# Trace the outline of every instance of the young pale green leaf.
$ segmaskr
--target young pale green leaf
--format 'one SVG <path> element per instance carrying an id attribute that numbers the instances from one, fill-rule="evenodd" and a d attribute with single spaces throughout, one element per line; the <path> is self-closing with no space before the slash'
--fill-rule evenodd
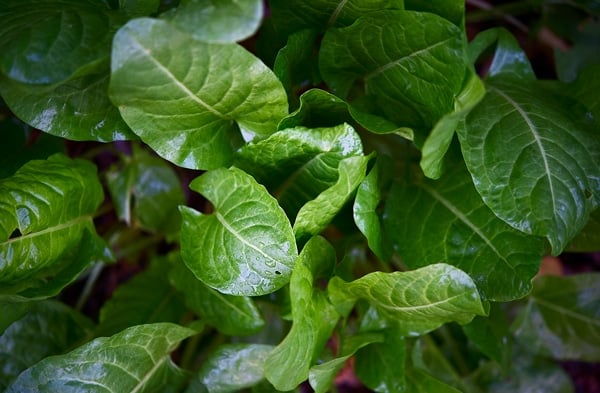
<path id="1" fill-rule="evenodd" d="M 486 97 L 468 114 L 465 127 L 458 130 L 463 155 L 478 191 L 485 202 L 496 215 L 515 228 L 527 233 L 546 237 L 552 245 L 552 254 L 558 254 L 586 223 L 590 214 L 600 203 L 600 143 L 591 125 L 586 122 L 586 116 L 572 102 L 549 93 L 534 83 L 496 78 L 488 83 Z"/>
<path id="2" fill-rule="evenodd" d="M 209 393 L 223 393 L 236 392 L 255 385 L 264 379 L 264 367 L 266 359 L 274 347 L 270 345 L 254 344 L 227 344 L 220 347 L 213 353 L 208 358 L 203 364 L 199 372 L 198 377 L 206 387 Z"/>
<path id="3" fill-rule="evenodd" d="M 120 218 L 130 225 L 152 232 L 170 234 L 178 232 L 180 227 L 180 216 L 178 212 L 178 206 L 184 204 L 184 197 L 179 180 L 175 171 L 163 160 L 146 152 L 138 146 L 134 146 L 132 158 L 127 160 L 122 168 L 113 167 L 106 174 L 108 187 L 117 212 Z"/>
<path id="4" fill-rule="evenodd" d="M 305 203 L 315 198 L 322 192 L 335 184 L 338 179 L 340 162 L 347 157 L 362 156 L 362 144 L 360 138 L 353 128 L 345 123 L 334 127 L 310 129 L 302 127 L 293 128 L 280 131 L 261 141 L 249 144 L 239 150 L 235 158 L 234 165 L 251 174 L 275 194 L 281 205 L 290 217 L 294 217 Z"/>
<path id="5" fill-rule="evenodd" d="M 405 336 L 415 336 L 429 332 L 445 323 L 453 321 L 463 324 L 470 322 L 477 315 L 485 315 L 485 311 L 474 283 L 470 277 L 462 271 L 452 266 L 442 263 L 429 265 L 413 271 L 388 273 L 374 272 L 348 283 L 335 276 L 330 282 L 328 289 L 331 301 L 343 315 L 348 313 L 358 299 L 365 299 L 376 309 L 379 314 L 398 329 L 398 334 Z"/>
<path id="6" fill-rule="evenodd" d="M 200 316 L 202 321 L 212 326 L 222 333 L 228 335 L 246 335 L 255 333 L 264 327 L 265 323 L 258 309 L 252 300 L 247 297 L 232 296 L 223 294 L 207 286 L 196 278 L 184 264 L 178 256 L 169 275 L 169 281 L 184 297 L 185 302 L 188 307 Z"/>
<path id="7" fill-rule="evenodd" d="M 63 155 L 57 154 L 45 160 L 33 160 L 26 164 L 11 177 L 0 180 L 0 284 L 2 293 L 16 293 L 28 288 L 33 289 L 40 285 L 49 291 L 53 285 L 47 281 L 54 276 L 61 276 L 59 280 L 65 285 L 94 260 L 105 259 L 103 242 L 94 231 L 93 214 L 103 199 L 102 188 L 97 176 L 95 165 L 83 160 L 72 160 Z M 61 272 L 68 273 L 67 276 L 62 277 Z"/>
<path id="8" fill-rule="evenodd" d="M 181 255 L 185 263 L 195 276 L 207 285 L 224 293 L 243 296 L 255 296 L 273 292 L 288 283 L 294 263 L 298 254 L 294 235 L 289 221 L 275 199 L 249 175 L 237 168 L 226 169 L 220 168 L 206 173 L 192 181 L 189 187 L 205 196 L 214 206 L 214 214 L 206 215 L 186 206 L 180 207 L 183 221 L 181 232 Z"/>
<path id="9" fill-rule="evenodd" d="M 296 217 L 293 227 L 296 239 L 304 239 L 321 233 L 336 215 L 349 200 L 365 177 L 367 165 L 371 157 L 359 156 L 344 158 L 339 164 L 338 170 L 339 176 L 337 182 L 317 196 L 316 198 L 306 203 L 299 211 Z"/>
<path id="10" fill-rule="evenodd" d="M 240 129 L 247 140 L 257 136 L 264 137 L 274 132 L 280 119 L 287 114 L 287 100 L 285 91 L 276 76 L 257 58 L 237 44 L 211 44 L 200 41 L 165 21 L 146 18 L 132 20 L 115 34 L 112 56 L 112 74 L 109 91 L 111 99 L 119 108 L 121 114 L 133 131 L 158 154 L 178 165 L 196 169 L 212 169 L 228 164 L 231 160 L 234 149 L 241 143 Z"/>
<path id="11" fill-rule="evenodd" d="M 430 12 L 437 14 L 452 22 L 457 26 L 462 28 L 464 23 L 465 9 L 465 1 L 461 0 L 404 0 L 406 10 Z"/>
<path id="12" fill-rule="evenodd" d="M 349 27 L 328 30 L 323 39 L 319 60 L 320 69 L 324 80 L 337 96 L 344 98 L 348 96 L 352 88 L 363 88 L 368 101 L 382 111 L 388 120 L 406 127 L 430 129 L 440 117 L 453 110 L 455 96 L 460 92 L 466 68 L 461 29 L 435 14 L 407 11 L 381 11 L 363 16 Z"/>
<path id="13" fill-rule="evenodd" d="M 137 139 L 122 119 L 117 109 L 110 101 L 107 93 L 109 74 L 107 69 L 105 73 L 92 74 L 52 85 L 28 85 L 0 76 L 0 93 L 13 113 L 31 126 L 53 135 L 72 140 L 109 142 L 118 140 Z"/>
<path id="14" fill-rule="evenodd" d="M 195 38 L 205 42 L 218 43 L 231 43 L 243 40 L 253 35 L 258 28 L 263 17 L 263 4 L 261 0 L 183 0 L 177 8 L 163 15 L 164 18 L 172 23 L 180 29 L 189 33 Z"/>
<path id="15" fill-rule="evenodd" d="M 523 297 L 531 290 L 531 280 L 538 271 L 544 249 L 543 239 L 524 234 L 511 227 L 497 217 L 481 200 L 464 165 L 457 165 L 449 171 L 438 181 L 424 180 L 417 184 L 397 183 L 388 197 L 384 224 L 389 237 L 397 251 L 411 269 L 442 261 L 449 263 L 468 273 L 476 283 L 483 298 L 499 301 L 508 301 Z"/>
<path id="16" fill-rule="evenodd" d="M 109 9 L 106 3 L 92 0 L 3 0 L 0 18 L 3 22 L 0 27 L 0 71 L 10 78 L 20 82 L 34 84 L 52 84 L 92 72 L 99 66 L 105 65 L 108 61 L 113 31 L 124 21 L 123 15 Z"/>
<path id="17" fill-rule="evenodd" d="M 184 381 L 184 373 L 170 360 L 170 352 L 174 350 L 182 340 L 195 334 L 193 330 L 169 323 L 158 323 L 156 324 L 134 326 L 110 337 L 98 338 L 66 354 L 46 358 L 23 372 L 7 389 L 7 393 L 28 392 L 72 392 L 79 391 L 104 393 L 109 392 L 139 392 L 164 391 L 168 388 L 173 389 Z"/>
<path id="18" fill-rule="evenodd" d="M 130 326 L 160 322 L 170 322 L 177 323 L 181 321 L 186 311 L 183 301 L 165 278 L 171 267 L 166 259 L 154 259 L 148 268 L 117 288 L 110 298 L 103 306 L 100 311 L 99 324 L 96 330 L 96 336 L 110 336 Z"/>
<path id="19" fill-rule="evenodd" d="M 92 325 L 91 321 L 61 303 L 54 301 L 43 301 L 29 304 L 27 312 L 20 318 L 14 321 L 0 336 L 0 375 L 0 388 L 6 388 L 9 383 L 17 377 L 19 373 L 48 356 L 59 354 L 65 351 L 88 333 Z"/>
<path id="20" fill-rule="evenodd" d="M 565 277 L 543 276 L 534 281 L 534 287 L 526 307 L 520 314 L 512 327 L 519 344 L 535 353 L 563 360 L 577 360 L 593 362 L 600 362 L 600 289 L 598 285 L 600 274 L 593 273 Z"/>
<path id="21" fill-rule="evenodd" d="M 383 334 L 375 333 L 359 333 L 352 336 L 343 337 L 342 341 L 342 346 L 338 357 L 329 361 L 313 366 L 309 372 L 309 383 L 316 393 L 324 393 L 332 390 L 334 379 L 350 358 L 360 349 L 370 344 L 381 342 L 384 340 Z"/>
<path id="22" fill-rule="evenodd" d="M 309 377 L 309 370 L 315 363 L 337 323 L 339 316 L 322 291 L 316 288 L 316 280 L 321 276 L 329 277 L 335 262 L 335 249 L 322 237 L 313 237 L 305 245 L 295 265 L 290 282 L 290 294 L 293 324 L 287 336 L 267 357 L 265 365 L 265 375 L 267 379 L 277 390 L 292 390 Z"/>

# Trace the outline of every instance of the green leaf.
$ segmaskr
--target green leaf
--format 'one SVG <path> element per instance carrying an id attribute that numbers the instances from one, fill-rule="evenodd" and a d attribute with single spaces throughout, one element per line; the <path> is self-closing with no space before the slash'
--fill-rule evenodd
<path id="1" fill-rule="evenodd" d="M 158 11 L 161 1 L 162 0 L 118 0 L 119 7 L 122 11 L 126 13 L 129 18 L 132 18 L 146 16 L 156 13 Z"/>
<path id="2" fill-rule="evenodd" d="M 388 273 L 380 272 L 370 273 L 354 281 L 347 283 L 337 277 L 331 280 L 328 288 L 330 299 L 342 315 L 347 314 L 358 299 L 366 299 L 390 325 L 395 327 L 401 336 L 417 336 L 428 332 L 447 322 L 454 321 L 463 324 L 470 322 L 475 315 L 486 315 L 474 283 L 468 275 L 453 266 L 439 263 L 427 266 L 413 271 Z"/>
<path id="3" fill-rule="evenodd" d="M 464 58 L 462 36 L 460 29 L 448 21 L 434 14 L 409 11 L 381 11 L 363 16 L 349 27 L 328 30 L 323 39 L 319 60 L 321 73 L 326 83 L 338 97 L 346 98 L 353 88 L 364 92 L 371 105 L 379 108 L 388 120 L 403 126 L 420 129 L 430 129 L 438 119 L 453 109 L 454 97 L 460 92 L 466 68 Z"/>
<path id="4" fill-rule="evenodd" d="M 162 157 L 180 166 L 196 169 L 212 169 L 228 164 L 231 160 L 233 152 L 241 142 L 240 129 L 246 140 L 256 136 L 265 137 L 274 132 L 280 119 L 287 114 L 287 101 L 285 91 L 276 76 L 258 59 L 237 44 L 211 44 L 199 41 L 165 21 L 142 18 L 131 21 L 116 33 L 113 46 L 110 96 L 127 123 L 138 136 Z"/>
<path id="5" fill-rule="evenodd" d="M 514 229 L 498 218 L 481 200 L 464 165 L 460 164 L 451 169 L 439 181 L 424 180 L 415 184 L 397 183 L 389 195 L 385 212 L 385 228 L 397 251 L 409 268 L 416 268 L 440 261 L 444 261 L 457 267 L 469 274 L 477 285 L 483 298 L 499 301 L 513 300 L 524 296 L 531 290 L 531 280 L 537 272 L 544 252 L 543 239 L 526 235 Z"/>
<path id="6" fill-rule="evenodd" d="M 292 274 L 290 284 L 290 294 L 293 324 L 287 336 L 267 357 L 265 365 L 265 375 L 267 379 L 277 390 L 289 390 L 293 389 L 309 377 L 309 370 L 316 362 L 317 358 L 331 335 L 339 317 L 334 308 L 329 302 L 324 292 L 317 287 L 317 278 L 330 275 L 335 261 L 335 249 L 322 237 L 313 237 L 305 245 L 297 261 Z"/>
<path id="7" fill-rule="evenodd" d="M 196 333 L 193 330 L 169 323 L 157 323 L 157 324 L 133 326 L 111 337 L 98 338 L 64 355 L 48 357 L 20 374 L 14 383 L 7 388 L 7 393 L 31 391 L 40 392 L 73 392 L 77 391 L 96 392 L 139 392 L 164 391 L 168 388 L 172 391 L 183 382 L 184 373 L 170 360 L 170 352 L 174 350 L 182 340 Z"/>
<path id="8" fill-rule="evenodd" d="M 347 104 L 344 101 L 332 94 L 323 90 L 314 88 L 304 92 L 300 97 L 300 107 L 295 111 L 282 119 L 278 126 L 279 130 L 284 130 L 290 128 L 295 128 L 301 126 L 312 128 L 331 127 L 350 122 L 352 119 L 349 113 Z"/>
<path id="9" fill-rule="evenodd" d="M 571 102 L 551 94 L 534 83 L 505 79 L 501 83 L 499 78 L 488 84 L 486 97 L 468 114 L 465 128 L 458 131 L 463 155 L 478 191 L 485 202 L 496 215 L 518 230 L 531 234 L 547 237 L 552 247 L 553 255 L 559 254 L 586 223 L 590 214 L 600 203 L 600 144 L 591 125 L 585 122 L 586 116 Z"/>
<path id="10" fill-rule="evenodd" d="M 105 258 L 104 242 L 96 235 L 92 217 L 103 198 L 102 187 L 97 177 L 95 165 L 83 160 L 72 160 L 62 155 L 54 155 L 46 160 L 33 160 L 26 164 L 14 176 L 0 180 L 0 284 L 2 293 L 18 293 L 28 288 L 34 289 L 41 286 L 42 293 L 54 291 L 53 284 L 47 281 L 56 275 L 65 286 L 93 261 Z M 60 275 L 62 271 L 68 273 L 65 278 Z"/>
<path id="11" fill-rule="evenodd" d="M 300 127 L 279 131 L 268 138 L 264 140 L 244 146 L 235 157 L 234 165 L 251 174 L 262 184 L 272 191 L 277 198 L 289 217 L 295 217 L 302 206 L 307 202 L 314 199 L 322 192 L 338 182 L 340 162 L 347 157 L 362 156 L 362 144 L 360 138 L 353 128 L 345 123 L 335 127 L 311 129 Z"/>
<path id="12" fill-rule="evenodd" d="M 309 379 L 310 385 L 316 393 L 322 393 L 331 391 L 334 381 L 334 379 L 350 358 L 360 349 L 370 344 L 381 342 L 385 339 L 382 334 L 374 333 L 359 333 L 352 336 L 346 336 L 341 340 L 342 346 L 340 350 L 339 356 L 329 361 L 313 366 L 309 372 Z"/>
<path id="13" fill-rule="evenodd" d="M 571 252 L 597 252 L 600 248 L 600 209 L 596 209 L 591 215 L 589 220 L 585 227 L 574 237 L 565 250 Z"/>
<path id="14" fill-rule="evenodd" d="M 200 316 L 202 321 L 212 326 L 222 333 L 228 335 L 246 335 L 257 332 L 264 327 L 265 323 L 258 309 L 250 298 L 226 295 L 219 292 L 207 286 L 197 279 L 183 263 L 180 258 L 175 258 L 175 265 L 169 275 L 169 279 L 172 284 L 184 297 L 185 302 L 188 307 Z"/>
<path id="15" fill-rule="evenodd" d="M 512 338 L 510 334 L 508 321 L 504 309 L 497 303 L 492 302 L 489 317 L 475 317 L 471 323 L 462 326 L 463 331 L 473 345 L 474 345 L 489 358 L 495 361 L 502 366 L 504 370 L 508 369 L 509 363 L 511 356 Z"/>
<path id="16" fill-rule="evenodd" d="M 261 0 L 183 0 L 176 9 L 163 15 L 164 18 L 172 23 L 180 29 L 190 34 L 195 38 L 205 42 L 222 43 L 241 41 L 253 35 L 258 28 L 263 17 L 263 5 Z"/>
<path id="17" fill-rule="evenodd" d="M 600 100 L 596 93 L 600 87 L 600 65 L 595 65 L 586 68 L 579 72 L 577 79 L 566 87 L 567 91 L 568 94 L 586 105 L 587 109 L 591 111 L 597 123 L 600 122 Z M 563 92 L 565 88 L 564 84 L 558 84 L 558 88 Z"/>
<path id="18" fill-rule="evenodd" d="M 0 71 L 15 81 L 34 84 L 52 84 L 93 72 L 98 67 L 106 64 L 109 57 L 112 35 L 116 29 L 123 21 L 123 16 L 109 9 L 105 2 L 89 0 L 4 0 L 0 14 L 0 18 L 3 22 L 0 28 Z"/>
<path id="19" fill-rule="evenodd" d="M 270 345 L 254 344 L 227 344 L 221 346 L 213 353 L 209 357 L 203 364 L 198 376 L 210 393 L 222 393 L 235 392 L 245 388 L 251 387 L 263 380 L 264 376 L 264 365 L 267 357 L 274 347 Z"/>
<path id="20" fill-rule="evenodd" d="M 460 393 L 461 391 L 435 378 L 422 370 L 413 369 L 406 373 L 406 379 L 408 388 L 410 392 L 419 393 L 428 393 L 432 392 L 441 393 Z"/>
<path id="21" fill-rule="evenodd" d="M 28 124 L 49 134 L 76 141 L 95 141 L 106 142 L 138 138 L 131 131 L 120 115 L 117 108 L 110 102 L 107 92 L 109 81 L 108 66 L 106 72 L 92 74 L 50 85 L 30 85 L 17 82 L 4 77 L 0 76 L 0 93 L 15 115 Z"/>
<path id="22" fill-rule="evenodd" d="M 177 174 L 171 166 L 163 160 L 150 154 L 135 144 L 131 158 L 127 160 L 122 168 L 113 167 L 106 173 L 108 186 L 118 217 L 129 224 L 150 232 L 170 234 L 178 232 L 180 227 L 180 216 L 178 212 L 178 206 L 184 204 L 184 195 Z"/>
<path id="23" fill-rule="evenodd" d="M 137 274 L 130 280 L 120 285 L 113 293 L 111 297 L 103 306 L 100 311 L 99 324 L 96 330 L 96 336 L 110 336 L 130 326 L 160 322 L 170 322 L 177 323 L 182 320 L 186 310 L 182 300 L 174 289 L 165 278 L 171 268 L 171 264 L 163 258 L 156 258 L 145 271 Z"/>
<path id="24" fill-rule="evenodd" d="M 30 304 L 26 313 L 20 318 L 14 321 L 0 336 L 0 363 L 2 367 L 0 371 L 0 388 L 6 388 L 8 384 L 17 377 L 19 373 L 48 356 L 59 354 L 64 352 L 88 333 L 91 327 L 91 322 L 75 311 L 56 301 L 43 301 Z"/>
<path id="25" fill-rule="evenodd" d="M 465 9 L 465 1 L 459 0 L 404 0 L 406 9 L 410 10 L 430 12 L 437 14 L 452 22 L 457 26 L 462 28 L 464 23 Z"/>
<path id="26" fill-rule="evenodd" d="M 600 361 L 600 288 L 598 284 L 600 274 L 594 273 L 583 274 L 565 277 L 545 276 L 539 278 L 534 281 L 534 287 L 526 307 L 520 314 L 512 327 L 519 344 L 538 354 L 562 360 L 577 360 L 595 362 Z"/>
<path id="27" fill-rule="evenodd" d="M 338 169 L 339 175 L 337 182 L 317 196 L 316 198 L 306 203 L 299 211 L 293 226 L 296 239 L 304 239 L 310 236 L 320 234 L 347 202 L 365 177 L 366 173 L 366 167 L 371 157 L 359 156 L 355 156 L 344 159 L 340 161 Z"/>
<path id="28" fill-rule="evenodd" d="M 581 22 L 577 29 L 573 29 L 574 33 L 572 37 L 569 37 L 572 45 L 568 51 L 562 51 L 557 48 L 554 51 L 554 57 L 556 65 L 556 70 L 560 80 L 567 82 L 580 78 L 583 70 L 591 66 L 597 66 L 600 61 L 600 56 L 597 50 L 597 37 L 600 32 L 600 23 L 594 18 L 590 18 L 589 20 Z"/>
<path id="29" fill-rule="evenodd" d="M 206 215 L 184 205 L 180 208 L 183 220 L 181 232 L 181 255 L 188 268 L 205 284 L 224 293 L 245 296 L 255 296 L 273 292 L 288 283 L 297 254 L 297 249 L 291 226 L 283 211 L 272 196 L 249 175 L 237 168 L 226 169 L 220 168 L 206 173 L 192 181 L 190 188 L 200 193 L 214 204 L 214 213 Z"/>

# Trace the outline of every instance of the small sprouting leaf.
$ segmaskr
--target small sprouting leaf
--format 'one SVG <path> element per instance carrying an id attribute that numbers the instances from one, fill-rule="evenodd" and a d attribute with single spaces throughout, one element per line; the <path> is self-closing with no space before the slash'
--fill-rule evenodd
<path id="1" fill-rule="evenodd" d="M 462 324 L 470 322 L 476 315 L 485 315 L 485 311 L 474 283 L 469 276 L 462 271 L 452 266 L 442 263 L 429 265 L 413 271 L 388 273 L 380 272 L 370 273 L 354 281 L 347 283 L 337 277 L 330 281 L 328 289 L 331 301 L 343 315 L 348 313 L 358 299 L 366 299 L 388 323 L 398 329 L 398 334 L 405 336 L 415 336 L 426 333 L 448 322 L 454 321 Z"/>
<path id="2" fill-rule="evenodd" d="M 259 331 L 265 324 L 257 307 L 250 298 L 223 294 L 207 286 L 196 278 L 182 262 L 178 256 L 175 260 L 175 265 L 169 275 L 169 279 L 172 284 L 184 297 L 185 302 L 188 307 L 200 316 L 203 322 L 212 326 L 220 332 L 229 335 L 247 335 Z"/>
<path id="3" fill-rule="evenodd" d="M 46 358 L 23 372 L 6 391 L 7 393 L 34 392 L 80 391 L 93 392 L 139 392 L 162 391 L 168 387 L 172 389 L 184 382 L 184 372 L 173 363 L 169 353 L 174 350 L 182 340 L 195 334 L 193 330 L 169 323 L 133 326 L 111 337 L 98 338 L 66 354 Z"/>
<path id="4" fill-rule="evenodd" d="M 542 238 L 530 236 L 516 230 L 498 218 L 481 200 L 464 165 L 460 164 L 450 169 L 438 182 L 426 179 L 416 184 L 397 183 L 388 197 L 384 223 L 386 231 L 396 250 L 411 269 L 440 261 L 456 266 L 470 275 L 477 285 L 483 298 L 500 301 L 513 300 L 524 296 L 531 290 L 531 280 L 537 272 L 544 252 L 544 243 Z"/>
<path id="5" fill-rule="evenodd" d="M 203 364 L 198 375 L 199 379 L 207 389 L 209 393 L 223 393 L 236 392 L 255 385 L 264 379 L 264 365 L 267 357 L 274 347 L 270 345 L 254 344 L 227 344 L 220 347 L 213 353 L 208 358 Z"/>
<path id="6" fill-rule="evenodd" d="M 226 165 L 230 162 L 234 151 L 242 141 L 240 130 L 247 140 L 256 136 L 265 137 L 276 131 L 278 122 L 287 114 L 287 99 L 285 91 L 276 76 L 257 58 L 237 44 L 212 44 L 199 41 L 166 21 L 146 18 L 131 20 L 115 34 L 112 56 L 112 75 L 110 85 L 110 97 L 118 107 L 125 121 L 138 136 L 161 156 L 178 165 L 195 169 L 211 169 Z"/>
<path id="7" fill-rule="evenodd" d="M 589 273 L 565 277 L 545 276 L 539 278 L 534 281 L 534 287 L 526 307 L 518 317 L 512 328 L 519 344 L 535 353 L 561 360 L 577 360 L 593 362 L 600 362 L 600 289 L 598 285 L 600 274 L 594 273 Z"/>
<path id="8" fill-rule="evenodd" d="M 273 197 L 249 175 L 237 168 L 226 169 L 220 168 L 206 173 L 192 181 L 190 188 L 200 193 L 215 205 L 213 214 L 207 215 L 185 206 L 180 207 L 183 221 L 181 232 L 181 254 L 185 263 L 195 276 L 209 286 L 227 294 L 245 296 L 255 296 L 273 292 L 288 283 L 297 254 L 297 248 L 291 226 L 284 212 Z"/>
<path id="9" fill-rule="evenodd" d="M 329 302 L 323 291 L 315 287 L 317 278 L 323 276 L 327 277 L 331 274 L 335 261 L 335 250 L 323 237 L 313 237 L 305 245 L 297 261 L 292 274 L 290 284 L 290 294 L 293 324 L 288 334 L 280 344 L 268 355 L 265 365 L 265 375 L 267 379 L 277 390 L 292 390 L 309 377 L 309 368 L 313 366 L 331 334 L 339 317 L 334 308 Z"/>
<path id="10" fill-rule="evenodd" d="M 478 191 L 485 202 L 497 216 L 518 230 L 531 234 L 546 237 L 552 246 L 552 253 L 558 255 L 586 223 L 590 214 L 600 203 L 600 144 L 591 125 L 586 122 L 586 116 L 571 102 L 549 93 L 534 82 L 496 78 L 488 81 L 486 97 L 467 115 L 465 127 L 458 130 L 463 155 Z"/>
<path id="11" fill-rule="evenodd" d="M 162 16 L 182 30 L 187 32 L 195 38 L 205 42 L 218 43 L 224 43 L 241 41 L 253 35 L 258 28 L 263 17 L 263 2 L 259 0 L 183 0 L 176 8 Z"/>

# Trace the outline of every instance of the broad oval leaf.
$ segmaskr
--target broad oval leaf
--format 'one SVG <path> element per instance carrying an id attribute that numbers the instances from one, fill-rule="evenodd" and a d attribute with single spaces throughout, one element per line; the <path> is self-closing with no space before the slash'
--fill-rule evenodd
<path id="1" fill-rule="evenodd" d="M 3 22 L 0 27 L 0 70 L 10 78 L 23 83 L 40 84 L 48 84 L 60 82 L 75 76 L 81 76 L 108 62 L 112 35 L 117 26 L 123 22 L 123 16 L 109 9 L 105 2 L 89 0 L 3 0 L 0 18 Z"/>
<path id="2" fill-rule="evenodd" d="M 287 100 L 285 90 L 272 71 L 257 58 L 237 44 L 211 44 L 200 41 L 165 21 L 146 18 L 132 20 L 115 34 L 112 57 L 112 74 L 109 91 L 111 99 L 119 108 L 121 114 L 133 131 L 159 155 L 180 166 L 196 169 L 213 169 L 230 163 L 234 149 L 241 143 L 240 129 L 247 140 L 256 136 L 265 137 L 276 131 L 279 120 L 287 114 Z"/>
<path id="3" fill-rule="evenodd" d="M 546 237 L 552 245 L 552 254 L 558 254 L 586 223 L 590 214 L 600 203 L 600 142 L 581 111 L 569 101 L 559 99 L 532 82 L 496 79 L 489 82 L 486 95 L 467 117 L 465 129 L 459 129 L 458 133 L 464 157 L 477 189 L 485 202 L 496 215 L 515 228 L 527 233 Z"/>
<path id="4" fill-rule="evenodd" d="M 273 292 L 288 283 L 297 254 L 297 248 L 291 226 L 284 212 L 273 197 L 249 175 L 237 168 L 226 169 L 220 168 L 206 173 L 192 181 L 189 187 L 203 195 L 214 204 L 214 214 L 206 215 L 184 205 L 180 208 L 183 220 L 181 232 L 181 255 L 188 268 L 205 284 L 226 294 L 245 296 L 255 296 Z"/>
<path id="5" fill-rule="evenodd" d="M 390 325 L 398 329 L 398 334 L 405 336 L 417 336 L 428 332 L 448 322 L 454 321 L 462 324 L 470 322 L 476 315 L 485 315 L 485 311 L 474 283 L 466 273 L 452 266 L 440 263 L 430 265 L 413 271 L 388 273 L 374 272 L 348 283 L 335 276 L 328 285 L 329 298 L 342 314 L 347 314 L 358 299 L 367 300 Z"/>
<path id="6" fill-rule="evenodd" d="M 481 200 L 464 165 L 460 164 L 451 169 L 438 181 L 426 180 L 413 184 L 397 183 L 388 197 L 384 222 L 386 233 L 403 260 L 411 269 L 442 261 L 455 266 L 469 274 L 477 285 L 480 293 L 484 298 L 497 301 L 507 301 L 524 297 L 531 289 L 531 280 L 538 271 L 544 249 L 543 239 L 521 233 L 498 218 Z"/>
<path id="7" fill-rule="evenodd" d="M 80 391 L 104 393 L 109 392 L 141 392 L 160 391 L 180 385 L 184 380 L 184 373 L 171 361 L 170 354 L 182 340 L 195 334 L 193 330 L 169 323 L 158 323 L 156 324 L 134 326 L 110 337 L 98 338 L 66 354 L 46 358 L 23 372 L 7 390 L 6 393 L 37 392 L 71 392 Z"/>

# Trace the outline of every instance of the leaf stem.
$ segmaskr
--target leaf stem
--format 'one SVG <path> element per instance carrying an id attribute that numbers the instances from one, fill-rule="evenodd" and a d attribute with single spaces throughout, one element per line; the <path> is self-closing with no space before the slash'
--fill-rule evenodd
<path id="1" fill-rule="evenodd" d="M 99 277 L 101 272 L 105 265 L 104 262 L 98 262 L 92 269 L 88 277 L 84 287 L 78 300 L 76 304 L 76 310 L 81 311 L 84 305 L 85 305 L 91 294 L 94 286 Z"/>

